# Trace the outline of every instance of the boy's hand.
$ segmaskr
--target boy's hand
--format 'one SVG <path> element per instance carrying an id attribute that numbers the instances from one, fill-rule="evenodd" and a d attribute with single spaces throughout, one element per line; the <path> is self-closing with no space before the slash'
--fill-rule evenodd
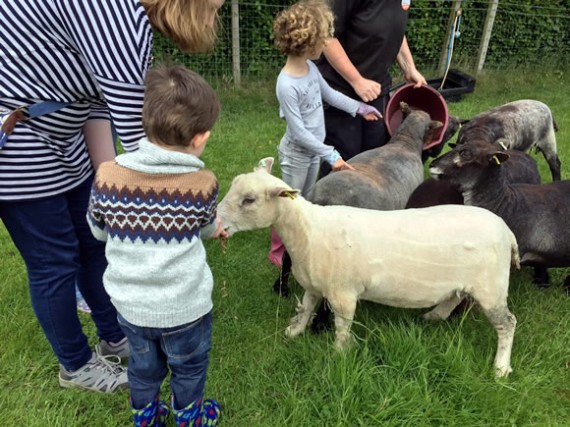
<path id="1" fill-rule="evenodd" d="M 229 237 L 227 232 L 223 227 L 220 217 L 216 217 L 215 222 L 216 226 L 216 230 L 214 232 L 212 236 L 212 239 L 223 238 L 221 239 L 226 239 Z"/>
<path id="2" fill-rule="evenodd" d="M 339 158 L 332 166 L 332 170 L 336 172 L 336 171 L 345 170 L 354 170 L 354 167 L 347 163 L 341 158 Z"/>

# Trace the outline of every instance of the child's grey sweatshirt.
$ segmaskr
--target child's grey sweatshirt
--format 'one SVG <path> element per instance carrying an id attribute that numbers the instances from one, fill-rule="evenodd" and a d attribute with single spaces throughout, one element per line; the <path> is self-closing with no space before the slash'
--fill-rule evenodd
<path id="1" fill-rule="evenodd" d="M 285 119 L 287 124 L 286 132 L 282 139 L 281 144 L 293 143 L 324 159 L 332 164 L 339 157 L 331 156 L 335 151 L 333 147 L 324 144 L 325 136 L 325 128 L 323 106 L 323 101 L 338 109 L 342 110 L 354 116 L 361 103 L 331 88 L 322 76 L 317 68 L 311 61 L 306 61 L 310 69 L 306 75 L 299 77 L 288 76 L 282 69 L 277 79 L 276 92 L 280 107 L 279 111 L 280 117 Z"/>

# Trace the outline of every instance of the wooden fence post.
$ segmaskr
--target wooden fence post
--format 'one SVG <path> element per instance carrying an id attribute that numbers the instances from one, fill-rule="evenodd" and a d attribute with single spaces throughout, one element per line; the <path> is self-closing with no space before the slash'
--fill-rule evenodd
<path id="1" fill-rule="evenodd" d="M 240 53 L 239 20 L 239 0 L 231 0 L 231 21 L 232 55 L 232 71 L 234 82 L 236 87 L 239 87 L 241 83 Z"/>
<path id="2" fill-rule="evenodd" d="M 461 6 L 462 0 L 456 0 L 453 5 L 450 14 L 447 27 L 446 36 L 443 43 L 438 70 L 440 75 L 444 74 L 446 69 L 448 53 L 449 42 L 451 35 L 452 28 L 455 20 L 457 11 L 459 10 Z"/>
<path id="3" fill-rule="evenodd" d="M 477 59 L 477 63 L 476 72 L 478 73 L 482 70 L 484 65 L 489 43 L 491 36 L 499 0 L 491 0 L 487 11 L 487 15 L 485 20 L 482 38 Z"/>

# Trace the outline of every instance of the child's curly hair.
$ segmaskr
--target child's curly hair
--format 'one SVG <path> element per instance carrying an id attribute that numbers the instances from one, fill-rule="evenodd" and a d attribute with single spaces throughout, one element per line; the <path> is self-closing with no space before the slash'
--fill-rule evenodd
<path id="1" fill-rule="evenodd" d="M 334 31 L 333 20 L 334 22 L 334 16 L 327 2 L 323 0 L 307 0 L 296 3 L 279 13 L 275 19 L 273 25 L 276 46 L 284 55 L 302 55 L 318 48 L 320 44 L 324 43 L 326 39 L 333 37 Z"/>

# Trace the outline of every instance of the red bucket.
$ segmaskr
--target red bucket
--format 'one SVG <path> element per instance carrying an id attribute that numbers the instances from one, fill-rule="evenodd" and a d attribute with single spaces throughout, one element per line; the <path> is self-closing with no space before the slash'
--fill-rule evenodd
<path id="1" fill-rule="evenodd" d="M 392 136 L 396 131 L 402 122 L 402 112 L 400 108 L 400 102 L 406 102 L 412 110 L 422 110 L 428 113 L 433 121 L 442 121 L 443 125 L 435 136 L 435 139 L 429 144 L 423 147 L 423 151 L 441 143 L 448 124 L 449 115 L 446 103 L 442 95 L 433 87 L 424 85 L 418 88 L 414 88 L 414 83 L 409 83 L 397 89 L 391 96 L 386 108 L 384 116 L 388 132 Z"/>

